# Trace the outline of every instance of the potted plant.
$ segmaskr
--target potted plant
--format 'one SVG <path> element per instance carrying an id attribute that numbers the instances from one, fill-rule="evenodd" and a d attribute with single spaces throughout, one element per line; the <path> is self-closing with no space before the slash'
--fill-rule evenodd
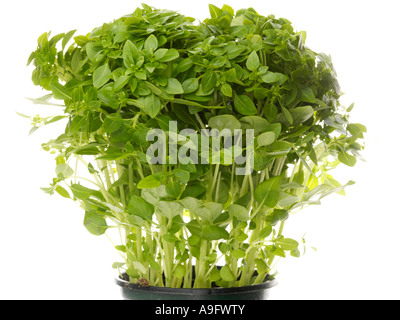
<path id="1" fill-rule="evenodd" d="M 42 146 L 56 157 L 56 177 L 45 191 L 77 202 L 84 211 L 84 227 L 98 237 L 111 229 L 119 231 L 120 241 L 115 247 L 121 255 L 121 261 L 114 264 L 120 275 L 116 282 L 123 288 L 124 297 L 133 299 L 266 299 L 269 288 L 275 285 L 274 274 L 276 260 L 288 256 L 301 256 L 299 242 L 284 234 L 284 226 L 291 213 L 310 205 L 320 204 L 321 199 L 332 193 L 341 193 L 352 181 L 343 186 L 329 173 L 341 163 L 353 167 L 363 147 L 360 141 L 367 129 L 362 125 L 349 122 L 350 107 L 340 105 L 341 92 L 330 57 L 313 51 L 305 46 L 306 33 L 295 32 L 289 20 L 259 15 L 254 9 L 234 10 L 226 5 L 220 9 L 210 4 L 211 17 L 197 25 L 193 19 L 169 10 L 158 10 L 145 5 L 131 14 L 97 28 L 87 35 L 75 36 L 76 30 L 51 37 L 47 32 L 39 37 L 37 50 L 31 54 L 28 64 L 34 63 L 32 82 L 50 92 L 34 103 L 54 104 L 53 98 L 63 103 L 64 115 L 33 119 L 34 128 L 63 120 L 67 124 L 61 134 Z"/>

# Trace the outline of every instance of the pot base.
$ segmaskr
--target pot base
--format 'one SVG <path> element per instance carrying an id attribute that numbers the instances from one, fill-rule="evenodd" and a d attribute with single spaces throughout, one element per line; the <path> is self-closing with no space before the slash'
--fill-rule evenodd
<path id="1" fill-rule="evenodd" d="M 119 277 L 115 280 L 117 285 L 121 287 L 122 297 L 126 300 L 244 300 L 268 300 L 271 288 L 277 285 L 277 280 L 268 280 L 262 284 L 243 287 L 223 288 L 197 289 L 166 288 L 164 287 L 145 287 L 138 284 L 134 284 Z"/>

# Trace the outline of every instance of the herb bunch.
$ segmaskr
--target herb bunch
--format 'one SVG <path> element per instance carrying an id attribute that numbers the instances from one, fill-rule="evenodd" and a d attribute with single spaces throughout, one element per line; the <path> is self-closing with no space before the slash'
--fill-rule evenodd
<path id="1" fill-rule="evenodd" d="M 349 114 L 353 106 L 343 107 L 339 101 L 341 93 L 334 68 L 328 55 L 316 53 L 305 46 L 306 32 L 296 32 L 288 20 L 258 14 L 254 9 L 234 10 L 226 5 L 221 8 L 210 5 L 210 18 L 198 24 L 191 18 L 169 10 L 160 10 L 144 5 L 133 13 L 97 28 L 87 35 L 75 36 L 76 30 L 51 37 L 47 32 L 39 37 L 37 50 L 31 54 L 28 64 L 34 63 L 32 82 L 48 91 L 47 95 L 33 102 L 53 105 L 52 99 L 63 101 L 63 114 L 57 117 L 33 118 L 33 131 L 40 126 L 67 119 L 64 133 L 42 145 L 44 149 L 56 155 L 56 175 L 50 187 L 43 190 L 77 201 L 85 212 L 84 224 L 88 231 L 99 236 L 111 229 L 118 229 L 121 236 L 120 244 L 115 246 L 121 255 L 122 262 L 115 263 L 114 267 L 127 274 L 131 282 L 146 280 L 153 286 L 198 288 L 243 286 L 262 283 L 273 270 L 277 257 L 301 256 L 299 242 L 284 235 L 284 225 L 291 214 L 308 205 L 319 204 L 321 199 L 332 193 L 344 193 L 344 188 L 353 181 L 343 186 L 329 173 L 341 163 L 354 167 L 363 145 L 359 143 L 367 129 L 362 125 L 349 123 Z M 216 163 L 200 164 L 187 163 L 151 165 L 145 152 L 151 144 L 146 138 L 147 132 L 155 127 L 168 132 L 169 121 L 176 121 L 179 129 L 194 129 L 200 138 L 200 129 L 255 129 L 254 172 L 244 176 L 234 175 L 237 164 L 232 162 L 232 150 L 221 149 L 222 163 Z"/>

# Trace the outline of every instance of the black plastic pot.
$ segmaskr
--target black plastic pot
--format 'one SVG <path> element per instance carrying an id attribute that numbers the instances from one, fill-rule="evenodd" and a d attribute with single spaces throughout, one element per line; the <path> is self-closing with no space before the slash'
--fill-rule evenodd
<path id="1" fill-rule="evenodd" d="M 267 300 L 269 297 L 270 289 L 278 284 L 276 280 L 268 280 L 261 284 L 257 285 L 243 287 L 225 288 L 195 289 L 168 288 L 158 287 L 145 287 L 138 284 L 134 284 L 119 277 L 116 280 L 116 284 L 121 287 L 122 296 L 126 300 Z"/>

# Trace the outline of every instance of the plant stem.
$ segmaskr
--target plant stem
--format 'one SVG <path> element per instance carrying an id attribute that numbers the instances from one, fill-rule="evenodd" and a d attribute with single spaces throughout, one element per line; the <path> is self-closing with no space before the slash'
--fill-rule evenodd
<path id="1" fill-rule="evenodd" d="M 212 201 L 214 189 L 215 188 L 218 176 L 219 168 L 220 168 L 220 164 L 216 164 L 216 165 L 213 177 L 212 182 L 207 194 L 207 201 Z"/>
<path id="2" fill-rule="evenodd" d="M 121 202 L 124 208 L 126 207 L 126 200 L 124 187 L 121 185 L 119 188 Z M 116 162 L 117 168 L 118 179 L 120 179 L 123 175 L 125 170 L 124 169 L 119 161 Z"/>
<path id="3" fill-rule="evenodd" d="M 254 273 L 255 269 L 255 261 L 257 257 L 259 248 L 256 247 L 251 249 L 248 255 L 247 260 L 247 264 L 245 267 L 240 280 L 239 285 L 242 286 L 250 285 L 251 279 Z M 251 238 L 250 243 L 254 242 L 258 238 L 262 228 L 262 220 L 263 216 L 259 213 L 256 218 L 256 228 L 253 233 Z"/>
<path id="4" fill-rule="evenodd" d="M 142 231 L 141 227 L 137 227 L 136 230 L 136 241 L 137 257 L 140 263 L 143 259 L 142 252 Z"/>
<path id="5" fill-rule="evenodd" d="M 248 186 L 249 180 L 248 182 L 249 176 L 245 176 L 243 180 L 243 182 L 242 186 L 240 190 L 239 197 L 240 198 L 247 194 L 248 190 Z"/>
<path id="6" fill-rule="evenodd" d="M 196 277 L 195 281 L 194 288 L 206 288 L 206 276 L 207 270 L 206 263 L 207 265 L 206 259 L 208 255 L 208 250 L 209 242 L 205 240 L 201 240 L 200 251 L 200 259 L 198 259 L 198 269 L 196 273 Z"/>

